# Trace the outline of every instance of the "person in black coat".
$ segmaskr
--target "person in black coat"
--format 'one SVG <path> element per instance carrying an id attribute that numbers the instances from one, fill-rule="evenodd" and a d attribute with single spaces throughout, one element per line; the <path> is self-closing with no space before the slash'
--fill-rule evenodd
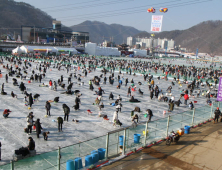
<path id="1" fill-rule="evenodd" d="M 55 103 L 59 102 L 59 97 L 55 97 L 54 100 L 54 102 L 57 102 Z"/>
<path id="2" fill-rule="evenodd" d="M 145 110 L 148 112 L 148 119 L 150 122 L 153 115 L 152 111 L 149 109 Z"/>
<path id="3" fill-rule="evenodd" d="M 30 107 L 32 107 L 33 101 L 32 93 L 30 93 L 29 96 L 29 103 Z"/>
<path id="4" fill-rule="evenodd" d="M 79 110 L 79 106 L 81 102 L 79 97 L 76 97 L 75 101 L 75 105 L 73 106 L 75 110 Z"/>
<path id="5" fill-rule="evenodd" d="M 128 78 L 126 78 L 125 81 L 125 86 L 127 86 L 128 82 Z"/>
<path id="6" fill-rule="evenodd" d="M 41 134 L 41 130 L 43 129 L 41 126 L 40 119 L 37 119 L 35 123 L 36 129 L 37 138 L 39 138 L 39 134 Z"/>
<path id="7" fill-rule="evenodd" d="M 48 115 L 50 116 L 50 112 L 51 106 L 49 102 L 50 101 L 46 101 L 46 105 L 45 106 L 47 114 Z"/>
<path id="8" fill-rule="evenodd" d="M 24 83 L 22 81 L 19 87 L 22 92 L 23 95 L 25 88 L 25 87 Z"/>
<path id="9" fill-rule="evenodd" d="M 107 79 L 108 78 L 104 77 L 104 84 L 106 84 Z"/>
<path id="10" fill-rule="evenodd" d="M 28 138 L 29 142 L 29 145 L 27 146 L 28 150 L 35 150 L 35 143 L 32 137 L 30 137 Z"/>
<path id="11" fill-rule="evenodd" d="M 6 83 L 8 83 L 8 74 L 6 74 L 5 77 Z"/>
<path id="12" fill-rule="evenodd" d="M 112 91 L 111 93 L 110 91 L 109 100 L 112 99 L 113 101 L 114 97 L 112 93 Z"/>
<path id="13" fill-rule="evenodd" d="M 4 83 L 3 83 L 1 88 L 1 92 L 4 92 Z"/>
<path id="14" fill-rule="evenodd" d="M 214 120 L 214 124 L 217 120 L 218 123 L 219 116 L 221 115 L 221 110 L 220 112 L 219 108 L 218 106 L 214 113 L 215 115 Z"/>
<path id="15" fill-rule="evenodd" d="M 153 90 L 150 91 L 150 97 L 152 101 L 153 95 Z"/>
<path id="16" fill-rule="evenodd" d="M 62 117 L 59 117 L 57 118 L 58 122 L 58 132 L 62 131 L 62 127 L 63 121 Z"/>
<path id="17" fill-rule="evenodd" d="M 131 97 L 131 87 L 129 86 L 128 90 L 127 97 L 130 95 Z"/>
<path id="18" fill-rule="evenodd" d="M 130 98 L 129 102 L 141 102 L 139 100 L 134 98 L 135 97 L 131 96 L 131 100 Z"/>
<path id="19" fill-rule="evenodd" d="M 63 107 L 64 115 L 64 122 L 67 118 L 67 123 L 68 121 L 68 117 L 70 112 L 70 108 L 65 104 L 63 104 L 62 107 Z"/>

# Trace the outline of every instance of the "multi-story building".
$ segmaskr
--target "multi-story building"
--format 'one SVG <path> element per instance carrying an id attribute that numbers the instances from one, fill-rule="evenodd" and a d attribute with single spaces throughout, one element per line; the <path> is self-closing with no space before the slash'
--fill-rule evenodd
<path id="1" fill-rule="evenodd" d="M 89 33 L 87 32 L 78 32 L 68 31 L 62 30 L 61 23 L 60 21 L 53 21 L 52 26 L 53 24 L 52 28 L 45 28 L 33 26 L 21 26 L 21 40 L 25 42 L 50 43 L 61 43 L 74 42 L 77 44 L 85 44 L 85 42 L 89 42 Z"/>
<path id="2" fill-rule="evenodd" d="M 146 38 L 148 37 L 143 38 L 139 38 L 127 37 L 127 45 L 132 46 L 138 44 L 140 44 L 140 48 L 150 48 L 155 47 L 153 48 L 169 49 L 174 49 L 174 40 L 170 39 L 172 40 L 165 39 L 167 38 L 162 39 L 158 38 L 157 39 L 153 38 Z M 136 42 L 134 44 L 134 38 Z M 137 46 L 138 48 L 138 45 Z"/>
<path id="3" fill-rule="evenodd" d="M 133 37 L 127 37 L 127 45 L 132 46 L 133 46 Z"/>

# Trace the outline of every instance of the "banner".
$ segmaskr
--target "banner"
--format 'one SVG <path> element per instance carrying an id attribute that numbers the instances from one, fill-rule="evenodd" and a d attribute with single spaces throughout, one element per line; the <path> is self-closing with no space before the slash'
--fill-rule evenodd
<path id="1" fill-rule="evenodd" d="M 218 92 L 217 97 L 217 101 L 222 101 L 222 77 L 220 77 L 219 81 Z"/>
<path id="2" fill-rule="evenodd" d="M 151 31 L 154 32 L 161 32 L 162 26 L 162 22 L 163 16 L 161 15 L 152 15 L 151 27 Z"/>

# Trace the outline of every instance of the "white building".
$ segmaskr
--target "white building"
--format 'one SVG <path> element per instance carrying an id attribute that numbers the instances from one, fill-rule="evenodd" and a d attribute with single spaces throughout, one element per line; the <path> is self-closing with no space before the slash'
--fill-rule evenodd
<path id="1" fill-rule="evenodd" d="M 175 44 L 173 39 L 169 40 L 167 42 L 167 48 L 170 49 L 174 49 L 174 44 Z"/>
<path id="2" fill-rule="evenodd" d="M 145 47 L 147 48 L 151 48 L 152 46 L 152 39 L 150 38 L 142 38 L 141 41 L 143 43 L 145 43 Z"/>
<path id="3" fill-rule="evenodd" d="M 127 45 L 132 46 L 133 46 L 133 37 L 127 37 Z"/>
<path id="4" fill-rule="evenodd" d="M 138 43 L 140 46 L 140 48 L 146 48 L 146 43 L 140 42 L 136 42 L 136 46 Z"/>
<path id="5" fill-rule="evenodd" d="M 150 47 L 165 49 L 167 48 L 167 50 L 174 49 L 174 44 L 175 44 L 173 39 L 169 40 L 165 38 L 163 39 L 157 38 L 159 39 L 146 38 L 148 37 L 142 38 L 135 38 L 136 41 L 134 41 L 133 37 L 127 37 L 127 45 L 131 46 L 135 45 L 140 44 L 140 47 L 143 48 L 152 48 Z"/>

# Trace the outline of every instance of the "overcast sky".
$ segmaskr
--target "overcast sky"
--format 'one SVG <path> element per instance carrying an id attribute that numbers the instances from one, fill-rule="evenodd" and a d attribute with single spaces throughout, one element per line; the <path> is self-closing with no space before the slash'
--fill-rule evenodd
<path id="1" fill-rule="evenodd" d="M 181 30 L 189 28 L 201 22 L 209 20 L 221 20 L 222 12 L 221 8 L 222 4 L 222 0 L 157 0 L 153 1 L 149 0 L 77 0 L 35 0 L 15 0 L 21 2 L 25 2 L 35 7 L 40 9 L 50 15 L 54 18 L 61 21 L 63 25 L 69 26 L 76 25 L 83 22 L 87 20 L 104 22 L 108 24 L 114 23 L 119 24 L 126 26 L 131 26 L 136 28 L 142 31 L 146 31 L 150 32 L 151 19 L 152 13 L 148 13 L 147 9 L 153 6 L 156 10 L 155 15 L 163 15 L 163 24 L 162 31 L 168 31 L 177 29 Z M 160 13 L 159 10 L 160 7 L 168 8 L 168 13 Z"/>

